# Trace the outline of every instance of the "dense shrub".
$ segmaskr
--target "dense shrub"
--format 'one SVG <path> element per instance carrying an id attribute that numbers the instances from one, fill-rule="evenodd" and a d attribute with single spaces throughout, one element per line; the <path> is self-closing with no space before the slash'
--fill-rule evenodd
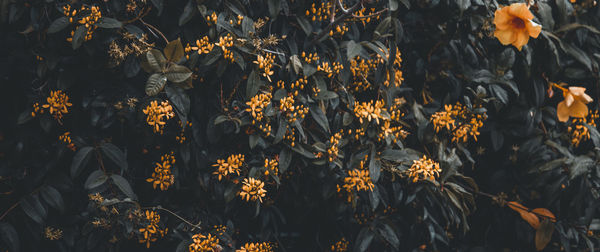
<path id="1" fill-rule="evenodd" d="M 596 251 L 599 245 L 600 215 L 600 135 L 597 130 L 600 89 L 600 9 L 594 0 L 552 0 L 523 3 L 489 0 L 109 0 L 0 0 L 0 71 L 4 114 L 0 128 L 0 249 L 12 251 L 426 251 L 535 251 Z"/>

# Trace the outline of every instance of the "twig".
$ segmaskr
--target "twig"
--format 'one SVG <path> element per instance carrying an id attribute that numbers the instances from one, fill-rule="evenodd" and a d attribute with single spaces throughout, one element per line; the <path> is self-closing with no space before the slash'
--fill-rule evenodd
<path id="1" fill-rule="evenodd" d="M 11 211 L 17 206 L 19 205 L 19 202 L 17 202 L 14 204 L 8 209 L 0 216 L 0 220 L 1 220 Z"/>
<path id="2" fill-rule="evenodd" d="M 161 210 L 167 212 L 181 220 L 187 224 L 193 227 L 191 230 L 192 232 L 195 228 L 202 229 L 200 225 L 201 223 L 200 221 L 198 224 L 194 224 L 182 217 L 168 209 L 164 208 L 160 206 L 156 206 L 154 207 L 144 207 L 143 209 Z"/>
<path id="3" fill-rule="evenodd" d="M 283 56 L 287 56 L 283 53 L 274 51 L 266 49 L 261 49 L 261 50 L 266 52 L 275 54 Z"/>
<path id="4" fill-rule="evenodd" d="M 352 14 L 352 17 L 358 19 L 362 19 L 371 17 L 380 15 L 385 12 L 389 10 L 387 7 L 377 12 L 369 14 L 369 15 L 358 16 L 354 14 Z"/>
<path id="5" fill-rule="evenodd" d="M 141 18 L 139 18 L 139 21 L 143 24 L 149 28 L 150 28 L 156 32 L 164 39 L 165 43 L 167 43 L 168 45 L 169 41 L 168 40 L 162 32 L 155 27 L 147 23 Z"/>
<path id="6" fill-rule="evenodd" d="M 145 11 L 140 12 L 141 14 L 137 16 L 133 19 L 121 22 L 125 25 L 126 24 L 132 23 L 146 16 L 150 12 L 151 8 L 152 7 L 149 7 L 144 10 Z"/>

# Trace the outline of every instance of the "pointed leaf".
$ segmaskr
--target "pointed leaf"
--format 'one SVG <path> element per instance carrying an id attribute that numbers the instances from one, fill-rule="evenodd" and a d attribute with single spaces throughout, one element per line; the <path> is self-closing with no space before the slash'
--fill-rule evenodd
<path id="1" fill-rule="evenodd" d="M 554 229 L 554 224 L 550 221 L 548 219 L 544 219 L 540 224 L 536 231 L 535 240 L 535 244 L 537 251 L 540 251 L 544 249 L 551 240 Z"/>
<path id="2" fill-rule="evenodd" d="M 532 213 L 527 210 L 530 210 L 519 203 L 514 201 L 507 202 L 507 204 L 511 209 L 512 209 L 517 212 L 521 215 L 522 219 L 529 223 L 536 230 L 540 223 L 539 219 L 536 214 Z"/>
<path id="3" fill-rule="evenodd" d="M 148 79 L 146 84 L 145 91 L 148 96 L 152 96 L 156 95 L 162 91 L 167 81 L 167 77 L 164 75 L 160 73 L 153 73 Z"/>
<path id="4" fill-rule="evenodd" d="M 96 25 L 97 26 L 101 28 L 120 28 L 122 27 L 122 23 L 114 18 L 102 17 Z"/>
<path id="5" fill-rule="evenodd" d="M 24 198 L 20 201 L 20 205 L 24 212 L 32 219 L 39 224 L 43 224 L 45 218 L 47 214 L 46 210 L 41 203 L 38 198 L 36 194 L 32 196 L 28 196 Z"/>
<path id="6" fill-rule="evenodd" d="M 128 197 L 132 199 L 136 199 L 137 198 L 129 183 L 126 179 L 119 175 L 115 174 L 111 175 L 111 178 L 117 187 Z"/>
<path id="7" fill-rule="evenodd" d="M 176 62 L 180 60 L 184 55 L 184 49 L 181 42 L 179 38 L 176 40 L 171 41 L 167 44 L 163 51 L 166 59 L 170 62 Z"/>
<path id="8" fill-rule="evenodd" d="M 84 184 L 84 188 L 88 190 L 90 190 L 95 188 L 105 183 L 108 178 L 103 171 L 100 170 L 96 170 L 89 175 Z"/>
<path id="9" fill-rule="evenodd" d="M 128 169 L 128 165 L 125 153 L 121 151 L 118 147 L 111 143 L 105 143 L 100 147 L 101 149 L 103 154 L 110 160 L 120 167 L 122 171 L 126 171 Z"/>
<path id="10" fill-rule="evenodd" d="M 175 64 L 171 64 L 167 69 L 165 75 L 169 81 L 174 82 L 183 82 L 185 81 L 192 76 L 192 71 L 188 68 L 187 67 Z"/>
<path id="11" fill-rule="evenodd" d="M 86 165 L 89 159 L 90 154 L 93 148 L 88 146 L 89 147 L 84 147 L 79 150 L 75 155 L 72 162 L 70 172 L 72 178 L 75 178 L 79 173 Z"/>
<path id="12" fill-rule="evenodd" d="M 82 25 L 80 26 L 78 26 L 73 35 L 72 42 L 72 46 L 73 50 L 78 49 L 82 44 L 83 43 L 88 30 L 89 29 Z"/>
<path id="13" fill-rule="evenodd" d="M 47 33 L 52 34 L 50 33 L 55 33 L 62 30 L 67 27 L 70 23 L 69 24 L 68 18 L 63 16 L 53 21 L 50 25 L 47 31 Z"/>
<path id="14" fill-rule="evenodd" d="M 63 213 L 65 208 L 63 199 L 59 191 L 54 188 L 50 186 L 48 186 L 41 190 L 40 194 L 44 201 L 54 208 L 58 210 L 62 213 L 62 211 Z"/>
<path id="15" fill-rule="evenodd" d="M 156 73 L 161 72 L 165 68 L 166 60 L 164 56 L 160 51 L 155 49 L 151 49 L 150 51 L 146 52 L 146 54 L 142 57 L 141 66 L 143 70 L 149 73 Z"/>
<path id="16" fill-rule="evenodd" d="M 4 222 L 0 223 L 0 236 L 9 249 L 9 251 L 14 251 L 12 252 L 20 251 L 20 243 L 18 234 L 15 229 L 10 223 L 9 223 Z"/>

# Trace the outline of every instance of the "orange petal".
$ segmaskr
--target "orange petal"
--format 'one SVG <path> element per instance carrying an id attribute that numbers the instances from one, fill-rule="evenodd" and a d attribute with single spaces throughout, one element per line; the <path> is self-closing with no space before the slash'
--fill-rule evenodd
<path id="1" fill-rule="evenodd" d="M 528 21 L 530 22 L 526 22 L 526 28 L 530 36 L 534 38 L 537 38 L 541 32 L 542 26 L 538 24 L 533 22 L 534 21 Z"/>
<path id="2" fill-rule="evenodd" d="M 517 202 L 511 201 L 506 204 L 512 209 L 520 214 L 522 218 L 523 219 L 529 223 L 536 230 L 540 223 L 539 219 L 536 214 L 529 212 L 527 207 L 525 207 L 519 203 Z"/>
<path id="3" fill-rule="evenodd" d="M 565 101 L 563 101 L 559 103 L 557 107 L 557 116 L 559 121 L 562 122 L 566 122 L 569 118 L 569 110 L 565 103 Z"/>
<path id="4" fill-rule="evenodd" d="M 516 33 L 509 29 L 505 30 L 500 30 L 496 29 L 494 32 L 494 36 L 504 45 L 507 45 L 513 43 L 516 39 Z"/>
<path id="5" fill-rule="evenodd" d="M 588 107 L 582 102 L 577 100 L 573 102 L 573 103 L 570 107 L 570 116 L 575 117 L 582 118 L 588 115 Z"/>
<path id="6" fill-rule="evenodd" d="M 532 212 L 545 217 L 549 219 L 553 222 L 556 222 L 556 218 L 552 212 L 547 209 L 543 208 L 535 208 L 537 209 L 533 209 Z"/>
<path id="7" fill-rule="evenodd" d="M 533 19 L 533 15 L 529 10 L 526 4 L 524 3 L 514 3 L 510 5 L 508 10 L 511 15 L 516 16 L 526 21 Z"/>
<path id="8" fill-rule="evenodd" d="M 570 107 L 575 100 L 575 99 L 572 93 L 568 92 L 564 98 L 564 102 L 565 101 L 567 107 Z"/>
<path id="9" fill-rule="evenodd" d="M 507 12 L 508 9 L 506 8 L 496 9 L 494 16 L 494 23 L 496 26 L 496 28 L 502 29 L 506 29 L 510 24 L 511 17 Z"/>
<path id="10" fill-rule="evenodd" d="M 527 32 L 525 31 L 518 31 L 520 32 L 515 32 L 516 36 L 516 40 L 513 43 L 514 46 L 520 51 L 524 45 L 526 45 L 529 39 L 529 36 Z"/>

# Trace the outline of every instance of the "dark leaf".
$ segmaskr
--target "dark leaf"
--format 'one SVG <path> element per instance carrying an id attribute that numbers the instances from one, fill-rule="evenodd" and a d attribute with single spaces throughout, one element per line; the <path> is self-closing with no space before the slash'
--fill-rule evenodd
<path id="1" fill-rule="evenodd" d="M 63 199 L 59 191 L 54 188 L 50 186 L 47 186 L 41 190 L 40 194 L 44 201 L 54 208 L 60 211 L 61 213 L 64 212 L 65 207 Z"/>
<path id="2" fill-rule="evenodd" d="M 315 104 L 311 104 L 309 109 L 312 117 L 325 131 L 329 133 L 330 131 L 328 120 L 327 116 L 325 115 L 323 111 L 319 106 Z"/>
<path id="3" fill-rule="evenodd" d="M 43 224 L 47 214 L 46 210 L 41 203 L 37 195 L 31 195 L 33 196 L 28 196 L 24 198 L 20 201 L 20 205 L 23 210 L 26 214 L 28 216 L 33 220 L 39 224 Z"/>
<path id="4" fill-rule="evenodd" d="M 110 176 L 115 185 L 128 197 L 134 200 L 137 198 L 129 183 L 126 179 L 119 175 L 115 174 L 114 174 Z"/>
<path id="5" fill-rule="evenodd" d="M 175 82 L 183 82 L 185 81 L 192 76 L 192 71 L 189 69 L 187 67 L 175 64 L 171 64 L 167 69 L 165 73 L 165 77 L 166 76 L 168 81 Z"/>
<path id="6" fill-rule="evenodd" d="M 0 224 L 0 236 L 9 249 L 9 251 L 16 252 L 20 251 L 20 243 L 18 234 L 15 229 L 10 223 L 2 222 Z"/>
<path id="7" fill-rule="evenodd" d="M 68 18 L 63 16 L 53 21 L 50 25 L 47 31 L 49 33 L 55 33 L 62 30 L 68 26 L 70 24 Z"/>
<path id="8" fill-rule="evenodd" d="M 190 20 L 191 20 L 194 15 L 196 10 L 195 1 L 191 0 L 189 0 L 185 7 L 184 8 L 183 12 L 179 18 L 179 26 L 181 26 L 185 24 Z"/>
<path id="9" fill-rule="evenodd" d="M 141 65 L 142 69 L 148 73 L 156 73 L 160 72 L 164 69 L 166 64 L 166 60 L 164 56 L 160 51 L 155 49 L 151 49 L 150 51 L 146 52 L 146 53 L 142 58 Z"/>
<path id="10" fill-rule="evenodd" d="M 248 77 L 247 81 L 246 92 L 246 98 L 250 98 L 257 94 L 260 88 L 264 83 L 265 82 L 261 80 L 259 75 L 256 71 L 252 71 Z"/>
<path id="11" fill-rule="evenodd" d="M 88 146 L 89 147 L 84 147 L 79 150 L 75 155 L 72 162 L 70 172 L 72 178 L 75 178 L 87 164 L 88 161 L 92 150 L 93 150 L 93 148 Z"/>
<path id="12" fill-rule="evenodd" d="M 183 56 L 184 58 L 184 49 L 181 42 L 179 38 L 177 39 L 169 42 L 166 46 L 163 51 L 165 57 L 167 61 L 172 62 L 178 62 Z"/>
<path id="13" fill-rule="evenodd" d="M 86 180 L 84 184 L 85 189 L 90 190 L 95 188 L 103 184 L 107 181 L 108 178 L 104 172 L 100 170 L 96 170 L 90 174 Z"/>
<path id="14" fill-rule="evenodd" d="M 153 73 L 148 79 L 146 84 L 145 91 L 148 96 L 152 96 L 156 95 L 162 91 L 165 86 L 167 81 L 167 77 L 164 75 L 160 73 Z"/>
<path id="15" fill-rule="evenodd" d="M 187 116 L 190 110 L 190 99 L 189 97 L 182 88 L 176 87 L 167 86 L 165 89 L 170 102 L 173 104 L 180 119 L 183 125 L 187 125 Z"/>
<path id="16" fill-rule="evenodd" d="M 110 160 L 120 167 L 122 171 L 127 171 L 128 167 L 128 165 L 125 153 L 118 148 L 118 147 L 111 143 L 105 143 L 100 146 L 100 150 L 101 149 L 103 154 Z"/>
<path id="17" fill-rule="evenodd" d="M 102 17 L 96 25 L 101 28 L 120 28 L 122 27 L 122 23 L 114 18 Z"/>
<path id="18" fill-rule="evenodd" d="M 347 44 L 347 59 L 350 60 L 355 58 L 361 52 L 362 48 L 362 47 L 359 43 L 355 43 L 353 40 L 349 40 Z"/>
<path id="19" fill-rule="evenodd" d="M 83 43 L 85 38 L 85 36 L 88 30 L 89 29 L 82 25 L 80 26 L 78 26 L 73 35 L 72 40 L 72 47 L 74 50 L 79 48 Z"/>

